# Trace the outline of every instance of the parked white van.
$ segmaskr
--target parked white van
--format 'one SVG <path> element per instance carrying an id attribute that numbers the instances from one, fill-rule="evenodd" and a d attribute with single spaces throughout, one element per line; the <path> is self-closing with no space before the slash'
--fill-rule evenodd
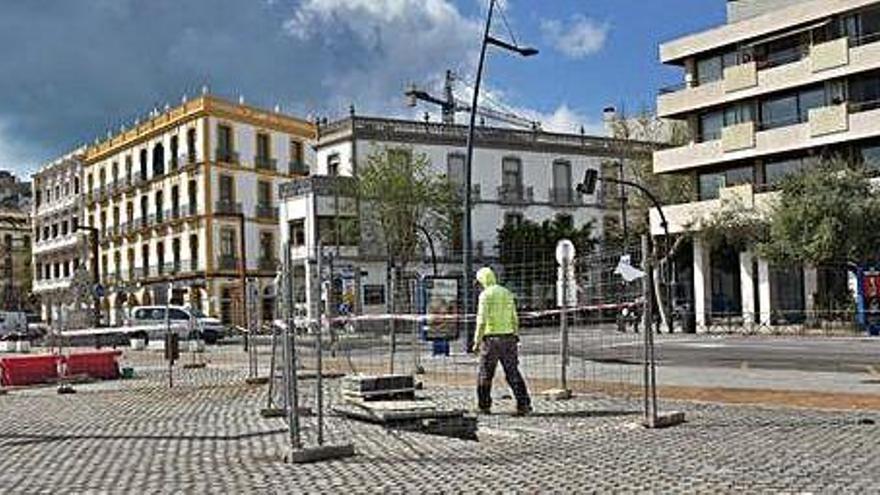
<path id="1" fill-rule="evenodd" d="M 209 318 L 196 308 L 177 306 L 168 306 L 168 320 L 173 330 L 186 339 L 195 335 L 209 344 L 214 344 L 227 334 L 224 326 L 217 318 Z M 133 329 L 140 327 L 146 327 L 142 333 L 129 333 L 134 336 L 148 341 L 152 339 L 165 339 L 166 306 L 139 306 L 131 309 L 127 326 Z"/>

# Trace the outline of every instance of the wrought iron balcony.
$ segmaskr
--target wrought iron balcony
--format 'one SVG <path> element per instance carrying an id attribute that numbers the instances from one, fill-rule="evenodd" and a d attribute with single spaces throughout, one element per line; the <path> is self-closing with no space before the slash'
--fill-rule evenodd
<path id="1" fill-rule="evenodd" d="M 220 214 L 240 214 L 242 211 L 242 206 L 240 202 L 235 202 L 230 200 L 226 200 L 220 199 L 215 204 L 215 213 Z"/>
<path id="2" fill-rule="evenodd" d="M 549 199 L 551 204 L 561 206 L 577 205 L 582 203 L 582 198 L 574 189 L 569 187 L 570 188 L 551 188 L 549 191 Z"/>
<path id="3" fill-rule="evenodd" d="M 215 151 L 216 161 L 231 164 L 239 164 L 239 156 L 237 152 L 231 150 L 223 149 L 217 149 Z"/>
<path id="4" fill-rule="evenodd" d="M 275 272 L 278 268 L 278 261 L 276 258 L 269 256 L 261 256 L 258 261 L 258 266 L 260 271 L 268 271 Z"/>
<path id="5" fill-rule="evenodd" d="M 237 270 L 239 266 L 239 261 L 237 257 L 233 255 L 219 255 L 218 262 L 220 270 L 227 270 L 225 271 Z"/>
<path id="6" fill-rule="evenodd" d="M 258 155 L 254 157 L 254 161 L 256 169 L 260 170 L 275 171 L 277 170 L 277 160 L 266 156 L 260 156 Z"/>
<path id="7" fill-rule="evenodd" d="M 498 195 L 498 201 L 503 204 L 521 204 L 533 201 L 533 190 L 531 187 L 515 186 L 508 186 L 504 185 L 498 187 L 497 193 Z"/>
<path id="8" fill-rule="evenodd" d="M 258 204 L 256 207 L 256 217 L 260 219 L 272 220 L 277 221 L 279 217 L 279 211 L 278 207 L 274 207 L 270 205 L 266 204 Z"/>
<path id="9" fill-rule="evenodd" d="M 288 170 L 289 174 L 296 175 L 309 175 L 310 171 L 308 166 L 305 162 L 297 160 L 289 162 L 288 166 Z"/>

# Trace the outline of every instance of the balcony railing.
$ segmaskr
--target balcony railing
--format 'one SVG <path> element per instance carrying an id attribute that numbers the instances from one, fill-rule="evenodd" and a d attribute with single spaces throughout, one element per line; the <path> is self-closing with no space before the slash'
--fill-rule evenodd
<path id="1" fill-rule="evenodd" d="M 258 261 L 258 266 L 260 271 L 276 271 L 278 267 L 278 260 L 273 257 L 269 257 L 263 256 Z"/>
<path id="2" fill-rule="evenodd" d="M 272 220 L 277 221 L 279 217 L 279 211 L 278 207 L 274 207 L 270 205 L 262 204 L 258 204 L 256 207 L 256 217 L 260 219 Z"/>
<path id="3" fill-rule="evenodd" d="M 309 175 L 310 171 L 308 165 L 304 162 L 296 160 L 294 161 L 290 161 L 288 165 L 288 170 L 289 174 L 298 175 Z"/>
<path id="4" fill-rule="evenodd" d="M 582 199 L 580 195 L 570 187 L 568 188 L 551 188 L 549 191 L 549 195 L 550 203 L 554 205 L 559 205 L 563 206 L 580 204 Z"/>
<path id="5" fill-rule="evenodd" d="M 239 156 L 237 152 L 231 150 L 221 149 L 215 150 L 216 160 L 220 162 L 232 164 L 239 164 Z"/>
<path id="6" fill-rule="evenodd" d="M 259 170 L 276 171 L 277 167 L 277 160 L 269 157 L 259 155 L 254 157 L 255 168 Z"/>
<path id="7" fill-rule="evenodd" d="M 533 190 L 531 187 L 515 186 L 499 186 L 497 190 L 498 197 L 498 201 L 505 204 L 517 204 L 529 202 L 533 201 Z"/>
<path id="8" fill-rule="evenodd" d="M 220 270 L 227 270 L 225 271 L 237 270 L 239 266 L 239 262 L 237 256 L 227 255 L 220 255 L 218 259 L 218 263 Z"/>
<path id="9" fill-rule="evenodd" d="M 240 202 L 236 202 L 228 200 L 218 200 L 215 204 L 215 213 L 220 214 L 241 214 L 242 210 L 242 206 Z"/>

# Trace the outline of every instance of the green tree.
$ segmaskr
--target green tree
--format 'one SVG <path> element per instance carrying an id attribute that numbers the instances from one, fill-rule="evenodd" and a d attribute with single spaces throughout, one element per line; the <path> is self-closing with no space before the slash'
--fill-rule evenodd
<path id="1" fill-rule="evenodd" d="M 758 245 L 758 254 L 776 263 L 803 263 L 816 266 L 849 263 L 859 264 L 877 261 L 880 253 L 880 196 L 870 181 L 866 169 L 860 166 L 853 166 L 841 159 L 821 160 L 817 166 L 801 174 L 792 174 L 783 181 L 778 199 L 773 202 L 769 215 L 769 237 Z"/>
<path id="2" fill-rule="evenodd" d="M 552 304 L 555 299 L 556 266 L 555 251 L 557 243 L 564 238 L 572 241 L 578 253 L 585 254 L 593 251 L 598 241 L 592 236 L 593 226 L 591 222 L 579 228 L 575 227 L 570 217 L 558 217 L 539 223 L 528 220 L 518 223 L 511 223 L 498 230 L 498 243 L 500 262 L 504 270 L 504 281 L 520 296 L 524 307 L 542 307 Z"/>
<path id="3" fill-rule="evenodd" d="M 695 196 L 694 182 L 691 176 L 678 174 L 654 174 L 652 152 L 668 146 L 678 146 L 686 144 L 690 139 L 687 126 L 680 122 L 660 119 L 645 109 L 634 116 L 630 116 L 622 110 L 610 124 L 611 135 L 618 140 L 615 144 L 614 157 L 604 164 L 603 173 L 607 176 L 619 178 L 619 168 L 618 163 L 622 162 L 624 179 L 641 184 L 651 191 L 663 205 L 691 202 Z M 625 192 L 627 199 L 627 218 L 628 242 L 638 244 L 640 237 L 648 232 L 648 210 L 654 206 L 647 197 L 630 189 Z M 623 231 L 619 219 L 614 216 L 608 216 L 605 226 L 605 245 L 612 247 L 623 247 Z M 610 208 L 619 208 L 620 195 L 618 186 L 610 183 L 605 186 L 605 203 Z"/>
<path id="4" fill-rule="evenodd" d="M 427 155 L 413 152 L 410 148 L 377 148 L 367 158 L 365 166 L 359 170 L 354 182 L 356 193 L 362 204 L 363 218 L 367 217 L 376 226 L 387 257 L 400 271 L 405 271 L 406 265 L 416 258 L 425 240 L 419 231 L 422 227 L 429 231 L 436 242 L 449 241 L 453 221 L 459 208 L 454 188 L 445 176 L 435 172 Z"/>

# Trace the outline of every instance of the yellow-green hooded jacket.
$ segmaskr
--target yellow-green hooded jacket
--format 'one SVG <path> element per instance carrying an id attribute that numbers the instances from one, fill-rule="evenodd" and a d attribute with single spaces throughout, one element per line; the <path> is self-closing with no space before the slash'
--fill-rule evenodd
<path id="1" fill-rule="evenodd" d="M 476 342 L 480 342 L 484 336 L 493 335 L 503 335 L 518 334 L 519 324 L 514 296 L 509 290 L 497 284 L 496 277 L 493 271 L 488 266 L 477 271 L 476 278 L 483 288 L 479 298 L 477 317 Z"/>

